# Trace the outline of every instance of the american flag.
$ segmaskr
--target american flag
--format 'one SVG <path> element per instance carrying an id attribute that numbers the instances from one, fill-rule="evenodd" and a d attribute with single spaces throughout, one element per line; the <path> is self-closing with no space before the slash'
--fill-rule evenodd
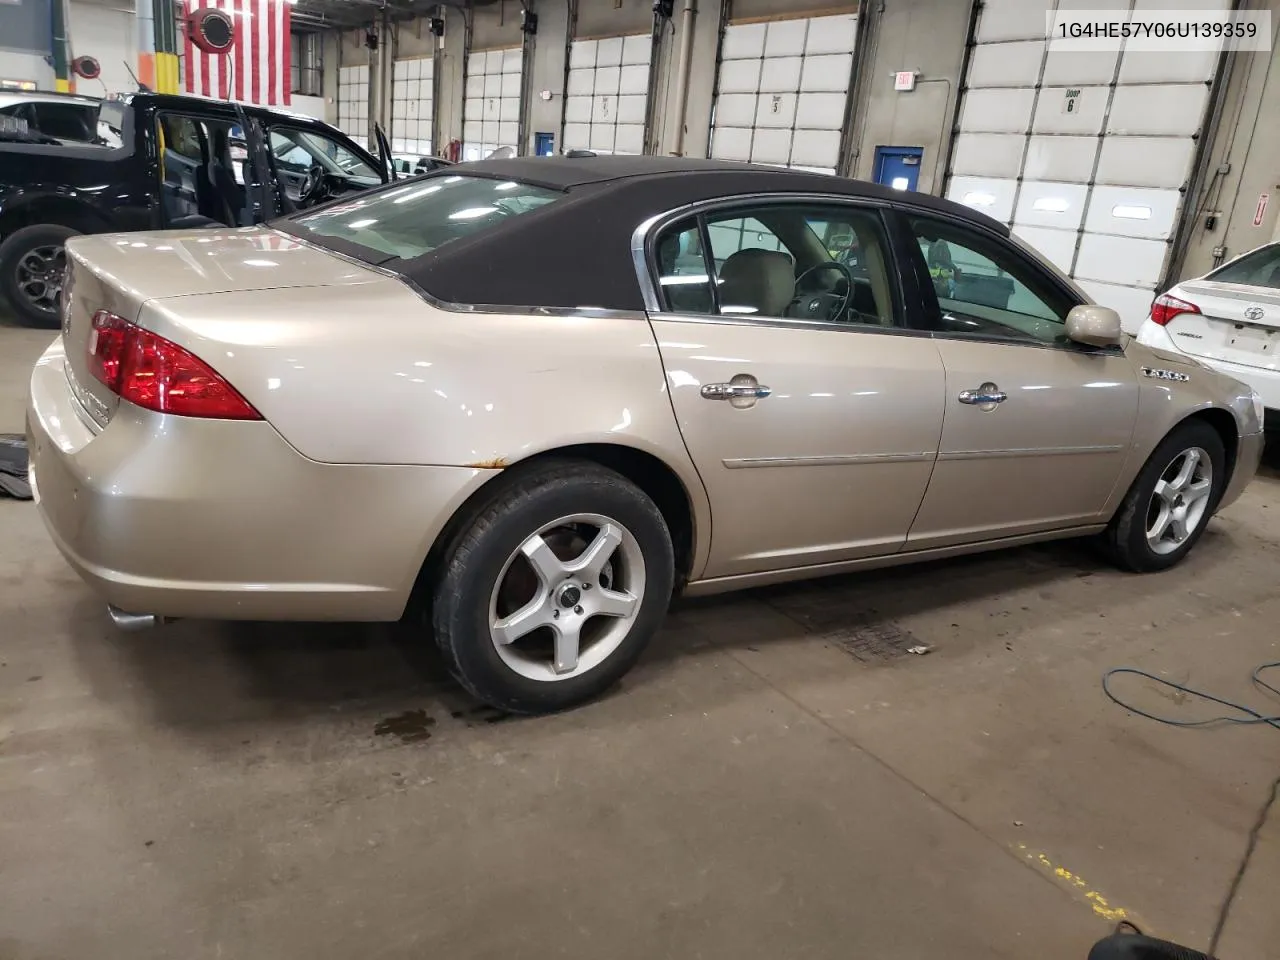
<path id="1" fill-rule="evenodd" d="M 191 11 L 207 7 L 218 8 L 230 15 L 235 25 L 235 42 L 227 54 L 210 54 L 203 51 L 187 37 L 185 41 L 185 91 L 196 95 L 263 105 L 289 105 L 291 101 L 291 4 L 286 0 L 188 0 L 187 9 Z"/>

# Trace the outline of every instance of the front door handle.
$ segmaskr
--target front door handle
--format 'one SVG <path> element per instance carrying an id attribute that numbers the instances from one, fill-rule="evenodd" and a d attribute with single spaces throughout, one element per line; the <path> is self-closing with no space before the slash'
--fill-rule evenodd
<path id="1" fill-rule="evenodd" d="M 704 384 L 700 389 L 700 394 L 704 399 L 728 401 L 735 407 L 748 407 L 754 405 L 757 400 L 769 397 L 773 391 L 767 386 L 759 384 L 755 377 L 745 374 L 738 374 L 728 382 Z"/>
<path id="2" fill-rule="evenodd" d="M 984 411 L 994 410 L 998 404 L 1002 403 L 1007 399 L 1007 395 L 993 382 L 985 382 L 982 386 L 974 390 L 962 390 L 958 398 L 961 403 L 977 406 Z"/>

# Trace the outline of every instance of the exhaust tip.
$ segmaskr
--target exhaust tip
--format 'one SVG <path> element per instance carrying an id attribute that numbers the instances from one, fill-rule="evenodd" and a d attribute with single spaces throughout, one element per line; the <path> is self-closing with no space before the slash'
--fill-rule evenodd
<path id="1" fill-rule="evenodd" d="M 153 614 L 140 614 L 127 612 L 112 605 L 108 605 L 108 614 L 115 627 L 126 632 L 136 632 L 152 628 L 167 622 L 166 618 L 160 617 Z"/>

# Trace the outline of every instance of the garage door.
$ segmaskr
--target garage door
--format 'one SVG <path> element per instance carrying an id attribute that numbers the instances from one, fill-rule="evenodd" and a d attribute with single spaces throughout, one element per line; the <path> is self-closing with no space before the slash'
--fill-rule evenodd
<path id="1" fill-rule="evenodd" d="M 399 59 L 395 62 L 392 107 L 392 128 L 391 132 L 393 153 L 414 158 L 432 154 L 433 83 L 434 63 L 432 57 Z"/>
<path id="2" fill-rule="evenodd" d="M 523 50 L 519 47 L 472 52 L 468 57 L 463 119 L 464 125 L 462 156 L 467 161 L 482 159 L 502 146 L 518 150 Z"/>
<path id="3" fill-rule="evenodd" d="M 369 67 L 365 65 L 340 67 L 337 102 L 338 114 L 338 127 L 360 145 L 367 146 L 369 89 Z"/>
<path id="4" fill-rule="evenodd" d="M 573 40 L 570 46 L 570 66 L 565 98 L 563 144 L 565 150 L 586 149 L 601 153 L 639 154 L 644 152 L 647 98 L 653 37 L 646 33 L 595 39 Z"/>
<path id="5" fill-rule="evenodd" d="M 1191 177 L 1197 136 L 1204 125 L 1216 53 L 1092 52 L 1049 52 L 1044 39 L 1045 7 L 1043 0 L 986 0 L 978 25 L 950 166 L 947 195 L 1013 226 L 1014 231 L 1075 279 L 1095 299 L 1120 311 L 1127 331 L 1133 331 L 1147 313 L 1155 288 L 1163 276 L 1181 208 L 1181 189 Z M 1223 0 L 1196 0 L 1197 7 L 1226 9 Z"/>
<path id="6" fill-rule="evenodd" d="M 722 40 L 716 99 L 713 111 L 710 157 L 757 162 L 834 173 L 837 166 L 852 72 L 856 17 L 853 13 L 827 16 L 728 24 Z"/>

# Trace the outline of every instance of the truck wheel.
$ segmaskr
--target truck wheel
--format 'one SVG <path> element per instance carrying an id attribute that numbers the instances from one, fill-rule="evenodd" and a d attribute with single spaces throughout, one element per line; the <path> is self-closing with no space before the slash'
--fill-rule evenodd
<path id="1" fill-rule="evenodd" d="M 78 234 L 76 230 L 56 224 L 39 224 L 19 229 L 8 236 L 0 245 L 0 292 L 12 307 L 19 322 L 25 326 L 56 330 L 60 322 L 60 298 L 65 270 L 65 240 Z"/>

